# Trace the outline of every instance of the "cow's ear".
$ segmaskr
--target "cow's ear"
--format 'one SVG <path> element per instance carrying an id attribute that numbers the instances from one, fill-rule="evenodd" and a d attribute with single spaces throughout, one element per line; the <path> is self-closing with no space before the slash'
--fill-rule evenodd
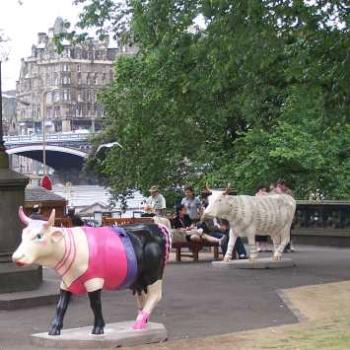
<path id="1" fill-rule="evenodd" d="M 55 231 L 54 230 L 51 234 L 51 239 L 53 243 L 55 243 L 59 241 L 63 238 L 63 232 L 59 230 Z"/>

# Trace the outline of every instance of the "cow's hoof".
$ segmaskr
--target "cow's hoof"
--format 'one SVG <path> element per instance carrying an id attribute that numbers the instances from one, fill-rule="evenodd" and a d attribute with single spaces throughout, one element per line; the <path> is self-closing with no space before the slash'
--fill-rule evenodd
<path id="1" fill-rule="evenodd" d="M 230 257 L 227 257 L 225 256 L 223 260 L 225 262 L 230 262 L 231 258 L 230 260 Z"/>
<path id="2" fill-rule="evenodd" d="M 104 334 L 104 327 L 96 326 L 92 329 L 92 330 L 91 334 L 96 335 L 100 335 Z"/>
<path id="3" fill-rule="evenodd" d="M 282 258 L 281 255 L 277 254 L 279 255 L 274 255 L 272 259 L 273 261 L 277 262 L 281 261 Z"/>
<path id="4" fill-rule="evenodd" d="M 147 328 L 147 322 L 139 321 L 135 321 L 135 322 L 132 327 L 132 329 L 137 330 L 139 330 Z"/>
<path id="5" fill-rule="evenodd" d="M 146 312 L 142 311 L 140 311 L 136 320 L 132 327 L 132 328 L 136 330 L 144 329 L 148 326 L 147 325 L 149 318 L 150 315 Z"/>
<path id="6" fill-rule="evenodd" d="M 61 334 L 61 330 L 57 328 L 52 328 L 48 333 L 48 335 L 53 336 L 57 336 Z"/>

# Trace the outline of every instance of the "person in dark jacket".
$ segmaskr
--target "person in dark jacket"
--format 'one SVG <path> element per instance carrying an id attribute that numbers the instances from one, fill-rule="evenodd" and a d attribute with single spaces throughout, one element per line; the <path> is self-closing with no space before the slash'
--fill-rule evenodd
<path id="1" fill-rule="evenodd" d="M 46 219 L 41 213 L 41 206 L 39 204 L 35 204 L 32 209 L 32 214 L 30 216 L 31 219 L 36 220 L 40 220 L 45 221 Z"/>
<path id="2" fill-rule="evenodd" d="M 79 215 L 75 213 L 75 208 L 69 208 L 68 210 L 67 217 L 71 219 L 73 227 L 74 226 L 84 226 L 84 222 L 80 217 Z"/>
<path id="3" fill-rule="evenodd" d="M 181 234 L 185 236 L 187 241 L 196 241 L 205 240 L 211 242 L 221 243 L 221 239 L 208 235 L 204 233 L 202 228 L 198 228 L 193 224 L 191 219 L 187 213 L 186 207 L 182 203 L 176 207 L 176 217 L 172 220 L 172 224 L 173 228 L 177 230 L 176 232 Z"/>

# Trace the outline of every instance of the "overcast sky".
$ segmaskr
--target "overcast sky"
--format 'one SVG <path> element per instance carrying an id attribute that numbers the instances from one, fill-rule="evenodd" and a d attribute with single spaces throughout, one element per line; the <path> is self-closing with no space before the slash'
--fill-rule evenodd
<path id="1" fill-rule="evenodd" d="M 31 50 L 31 46 L 37 42 L 37 32 L 48 32 L 49 27 L 52 27 L 57 16 L 65 18 L 75 23 L 78 18 L 79 8 L 72 5 L 73 0 L 22 0 L 23 4 L 21 7 L 16 0 L 0 0 L 0 28 L 11 40 L 8 45 L 10 51 L 9 60 L 3 66 L 2 72 L 3 76 L 3 90 L 15 89 L 15 84 L 19 76 L 21 58 L 30 56 Z"/>

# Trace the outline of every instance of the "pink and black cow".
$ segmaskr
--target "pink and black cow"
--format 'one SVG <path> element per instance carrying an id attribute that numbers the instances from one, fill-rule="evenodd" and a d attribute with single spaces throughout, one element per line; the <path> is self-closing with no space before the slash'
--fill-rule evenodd
<path id="1" fill-rule="evenodd" d="M 59 335 L 63 325 L 64 316 L 72 294 L 80 295 L 88 293 L 90 303 L 95 319 L 92 334 L 103 334 L 105 324 L 102 313 L 101 298 L 101 289 L 116 290 L 130 288 L 136 296 L 139 310 L 133 329 L 144 329 L 154 308 L 161 299 L 162 281 L 164 266 L 168 260 L 171 244 L 171 234 L 166 226 L 159 224 L 142 224 L 126 225 L 122 227 L 85 227 L 63 228 L 54 227 L 55 211 L 53 210 L 48 221 L 32 220 L 25 215 L 21 207 L 18 213 L 22 222 L 26 225 L 22 234 L 22 242 L 12 256 L 13 261 L 20 266 L 33 264 L 33 263 L 52 268 L 61 276 L 60 296 L 56 312 L 48 335 Z"/>

